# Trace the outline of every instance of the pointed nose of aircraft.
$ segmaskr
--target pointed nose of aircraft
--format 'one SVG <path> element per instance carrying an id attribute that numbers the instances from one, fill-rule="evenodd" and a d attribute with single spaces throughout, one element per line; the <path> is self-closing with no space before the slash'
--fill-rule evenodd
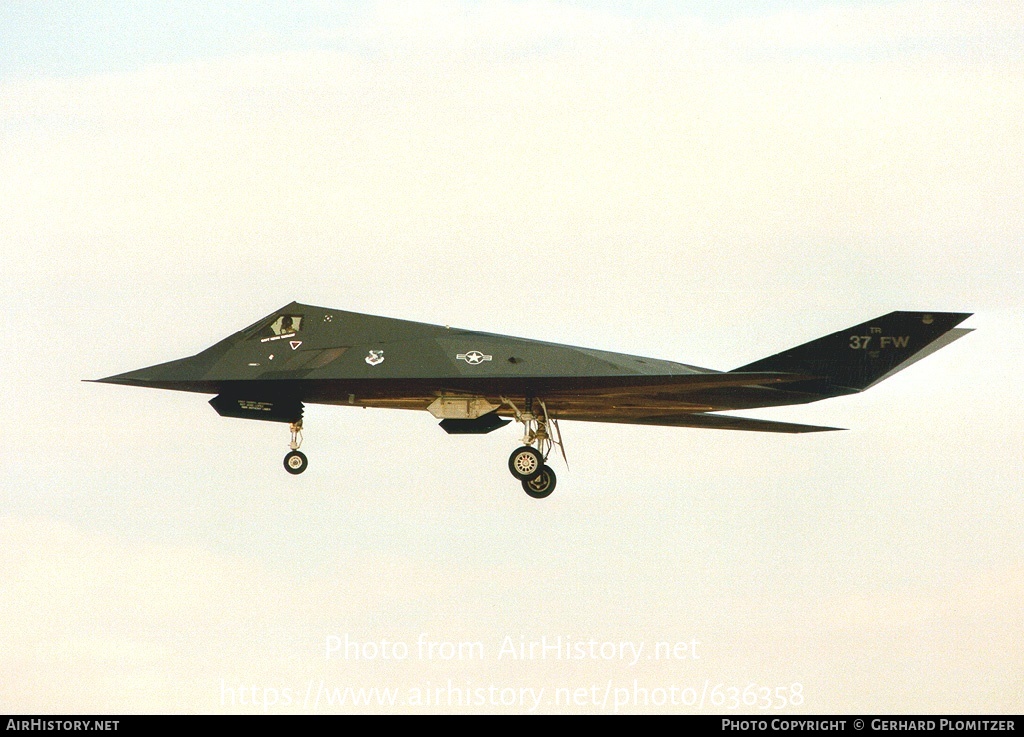
<path id="1" fill-rule="evenodd" d="M 209 386 L 202 378 L 208 368 L 205 361 L 198 361 L 194 356 L 151 366 L 91 381 L 101 383 L 203 392 L 217 390 Z"/>
<path id="2" fill-rule="evenodd" d="M 133 386 L 154 386 L 154 382 L 160 381 L 160 377 L 152 370 L 157 367 L 149 367 L 90 381 L 97 383 L 102 383 L 117 384 Z"/>

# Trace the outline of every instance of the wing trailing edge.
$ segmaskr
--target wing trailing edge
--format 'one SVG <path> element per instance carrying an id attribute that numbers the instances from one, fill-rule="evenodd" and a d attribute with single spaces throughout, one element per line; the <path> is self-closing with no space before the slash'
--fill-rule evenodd
<path id="1" fill-rule="evenodd" d="M 844 430 L 845 428 L 817 426 L 707 413 L 686 413 L 644 415 L 631 414 L 618 416 L 613 414 L 585 418 L 591 421 L 656 426 L 682 427 L 794 434 Z"/>
<path id="2" fill-rule="evenodd" d="M 792 434 L 844 430 L 844 428 L 800 424 L 741 417 L 703 413 L 695 413 L 682 418 L 672 424 L 676 426 L 702 428 L 780 433 Z"/>

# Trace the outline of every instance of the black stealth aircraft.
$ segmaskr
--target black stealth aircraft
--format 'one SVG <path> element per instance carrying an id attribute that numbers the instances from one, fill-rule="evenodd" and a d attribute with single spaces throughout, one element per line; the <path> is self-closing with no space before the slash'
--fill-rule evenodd
<path id="1" fill-rule="evenodd" d="M 555 489 L 555 475 L 546 461 L 554 445 L 562 446 L 558 419 L 603 422 L 792 433 L 840 429 L 720 415 L 712 412 L 805 403 L 860 392 L 971 331 L 957 327 L 970 313 L 897 311 L 726 372 L 661 360 L 348 312 L 294 302 L 193 356 L 105 378 L 100 382 L 213 394 L 210 404 L 223 416 L 289 423 L 292 443 L 283 465 L 294 475 L 306 470 L 307 458 L 299 451 L 304 403 L 425 410 L 436 416 L 447 433 L 489 433 L 515 419 L 525 427 L 521 446 L 510 455 L 508 468 L 530 496 L 543 499 Z"/>

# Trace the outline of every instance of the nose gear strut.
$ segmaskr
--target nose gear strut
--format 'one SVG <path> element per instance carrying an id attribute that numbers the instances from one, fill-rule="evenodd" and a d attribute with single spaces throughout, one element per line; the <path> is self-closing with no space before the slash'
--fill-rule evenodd
<path id="1" fill-rule="evenodd" d="M 288 425 L 291 432 L 290 451 L 284 458 L 284 466 L 287 471 L 292 474 L 300 474 L 305 471 L 308 466 L 308 461 L 305 455 L 297 449 L 301 446 L 302 438 L 302 420 L 300 419 Z"/>

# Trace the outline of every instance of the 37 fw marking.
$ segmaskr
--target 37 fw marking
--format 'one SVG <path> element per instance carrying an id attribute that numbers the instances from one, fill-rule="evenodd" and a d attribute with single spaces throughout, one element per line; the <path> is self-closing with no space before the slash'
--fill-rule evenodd
<path id="1" fill-rule="evenodd" d="M 879 341 L 878 345 L 882 350 L 890 347 L 905 348 L 909 345 L 910 336 L 878 336 Z M 875 336 L 869 335 L 865 336 L 852 335 L 849 339 L 849 348 L 856 350 L 866 350 L 872 342 Z"/>

